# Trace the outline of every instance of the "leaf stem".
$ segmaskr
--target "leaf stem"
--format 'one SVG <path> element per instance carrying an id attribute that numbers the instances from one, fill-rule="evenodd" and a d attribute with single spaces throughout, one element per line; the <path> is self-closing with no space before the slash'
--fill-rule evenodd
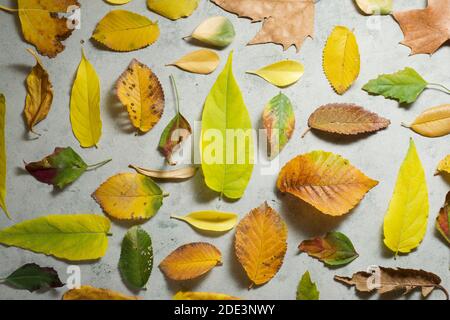
<path id="1" fill-rule="evenodd" d="M 162 195 L 163 197 L 167 197 L 171 194 L 167 193 L 163 193 Z"/>
<path id="2" fill-rule="evenodd" d="M 175 93 L 176 109 L 178 114 L 180 113 L 179 101 L 179 97 L 178 90 L 176 84 L 175 79 L 173 75 L 170 75 L 170 79 Z"/>
<path id="3" fill-rule="evenodd" d="M 436 83 L 428 83 L 428 85 L 435 86 L 439 88 L 440 89 L 434 88 L 436 89 L 444 92 L 448 94 L 450 94 L 450 89 L 446 87 L 443 85 Z"/>
<path id="4" fill-rule="evenodd" d="M 308 127 L 301 136 L 302 140 L 306 135 L 306 134 L 310 132 L 311 131 L 311 127 Z"/>
<path id="5" fill-rule="evenodd" d="M 436 285 L 436 289 L 437 288 L 444 292 L 446 299 L 446 300 L 450 300 L 450 298 L 449 294 L 445 288 L 441 285 Z"/>
<path id="6" fill-rule="evenodd" d="M 10 13 L 14 13 L 19 11 L 19 9 L 5 7 L 5 6 L 0 5 L 0 10 L 2 10 Z"/>
<path id="7" fill-rule="evenodd" d="M 113 160 L 111 159 L 109 159 L 95 164 L 89 165 L 87 167 L 87 171 L 90 171 L 95 170 L 100 167 L 110 162 L 111 161 Z"/>

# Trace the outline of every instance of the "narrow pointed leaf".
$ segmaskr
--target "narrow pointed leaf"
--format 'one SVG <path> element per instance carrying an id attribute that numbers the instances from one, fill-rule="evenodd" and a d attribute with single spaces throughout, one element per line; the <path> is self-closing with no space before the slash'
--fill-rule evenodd
<path id="1" fill-rule="evenodd" d="M 221 48 L 228 46 L 235 38 L 235 30 L 233 25 L 229 19 L 225 17 L 219 16 L 215 16 L 207 19 L 200 24 L 194 31 L 191 36 L 193 38 L 203 43 Z"/>
<path id="2" fill-rule="evenodd" d="M 192 226 L 198 229 L 206 231 L 225 232 L 231 230 L 236 224 L 238 219 L 237 215 L 233 213 L 214 211 L 196 211 L 198 212 L 193 212 L 185 216 L 180 216 L 172 215 L 171 218 L 177 219 L 186 222 Z"/>
<path id="3" fill-rule="evenodd" d="M 319 296 L 320 294 L 315 283 L 312 282 L 311 279 L 309 271 L 306 271 L 303 275 L 298 285 L 297 289 L 297 293 L 296 300 L 319 300 Z"/>
<path id="4" fill-rule="evenodd" d="M 0 94 L 0 207 L 9 219 L 10 215 L 8 211 L 6 201 L 6 179 L 7 171 L 6 173 L 7 166 L 6 143 L 5 137 L 6 115 L 6 102 L 4 94 Z"/>
<path id="5" fill-rule="evenodd" d="M 114 291 L 106 289 L 91 287 L 93 286 L 84 285 L 80 287 L 81 288 L 68 290 L 63 296 L 63 300 L 138 300 L 138 297 L 125 295 L 121 293 Z"/>
<path id="6" fill-rule="evenodd" d="M 221 293 L 209 292 L 185 292 L 179 291 L 173 296 L 173 300 L 240 300 L 239 298 L 225 294 Z"/>
<path id="7" fill-rule="evenodd" d="M 432 138 L 437 137 L 441 137 L 450 134 L 450 104 L 445 104 L 440 106 L 430 108 L 426 110 L 415 119 L 414 122 L 409 125 L 405 125 L 415 132 L 423 136 Z"/>
<path id="8" fill-rule="evenodd" d="M 194 73 L 201 74 L 209 74 L 216 70 L 219 64 L 220 60 L 219 56 L 215 51 L 205 49 L 201 49 L 187 54 L 178 60 L 168 65 L 176 66 L 183 70 Z"/>
<path id="9" fill-rule="evenodd" d="M 48 267 L 41 267 L 34 263 L 30 263 L 24 265 L 15 271 L 5 278 L 4 283 L 5 283 L 18 289 L 24 289 L 33 292 L 37 290 L 51 288 L 58 288 L 64 286 L 59 277 L 55 269 Z"/>
<path id="10" fill-rule="evenodd" d="M 274 63 L 254 71 L 248 71 L 247 73 L 258 75 L 270 83 L 276 86 L 281 87 L 286 87 L 295 83 L 301 78 L 304 72 L 304 66 L 300 63 L 296 61 L 292 60 L 287 60 Z"/>
<path id="11" fill-rule="evenodd" d="M 447 242 L 450 246 L 450 192 L 448 193 L 447 194 L 446 199 L 444 205 L 440 210 L 439 214 L 436 220 L 436 227 L 437 229 Z"/>
<path id="12" fill-rule="evenodd" d="M 188 179 L 192 177 L 197 173 L 198 169 L 197 167 L 188 167 L 172 170 L 161 170 L 147 169 L 131 165 L 129 167 L 135 170 L 140 174 L 149 177 L 157 179 L 178 180 L 184 180 Z"/>

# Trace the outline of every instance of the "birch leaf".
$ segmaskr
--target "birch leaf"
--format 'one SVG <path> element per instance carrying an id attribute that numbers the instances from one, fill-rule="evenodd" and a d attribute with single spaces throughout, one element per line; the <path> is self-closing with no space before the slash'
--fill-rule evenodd
<path id="1" fill-rule="evenodd" d="M 397 255 L 399 253 L 408 253 L 419 246 L 424 237 L 426 232 L 429 209 L 428 193 L 425 174 L 413 140 L 411 138 L 409 150 L 406 157 L 400 169 L 392 198 L 388 210 L 384 219 L 384 242 L 387 247 Z"/>
<path id="2" fill-rule="evenodd" d="M 438 165 L 438 167 L 435 175 L 442 174 L 440 173 L 445 173 L 450 174 L 450 155 L 449 153 L 443 160 L 442 159 Z"/>
<path id="3" fill-rule="evenodd" d="M 447 194 L 446 199 L 444 205 L 440 210 L 439 214 L 436 220 L 436 227 L 437 229 L 447 242 L 449 245 L 450 243 L 450 192 L 448 193 Z"/>
<path id="4" fill-rule="evenodd" d="M 164 111 L 164 107 L 165 99 L 163 89 L 157 77 L 150 68 L 135 59 L 133 59 L 127 69 L 119 78 L 116 83 L 116 93 L 118 98 L 128 111 L 129 117 L 133 126 L 143 132 L 147 132 L 153 128 L 160 120 Z"/>
<path id="5" fill-rule="evenodd" d="M 161 170 L 147 169 L 139 167 L 133 165 L 128 166 L 133 169 L 138 173 L 145 176 L 157 179 L 178 180 L 183 180 L 188 179 L 192 177 L 197 173 L 198 169 L 197 167 L 186 167 L 178 169 L 172 170 Z"/>
<path id="6" fill-rule="evenodd" d="M 113 10 L 106 14 L 104 18 L 98 23 L 91 37 L 108 48 L 115 51 L 124 52 L 137 50 L 149 46 L 157 40 L 160 34 L 158 24 L 143 16 L 126 10 Z"/>
<path id="7" fill-rule="evenodd" d="M 250 179 L 253 169 L 253 150 L 254 150 L 251 121 L 240 90 L 232 72 L 232 52 L 224 69 L 217 79 L 206 99 L 202 116 L 201 151 L 202 168 L 206 185 L 211 189 L 222 194 L 231 199 L 238 199 L 242 197 Z"/>
<path id="8" fill-rule="evenodd" d="M 297 290 L 297 295 L 296 300 L 319 300 L 319 296 L 320 294 L 315 283 L 312 282 L 311 279 L 309 271 L 306 271 L 303 275 L 298 285 Z"/>
<path id="9" fill-rule="evenodd" d="M 276 274 L 281 267 L 287 250 L 287 228 L 285 223 L 276 211 L 264 203 L 263 205 L 250 211 L 239 223 L 236 230 L 235 241 L 235 253 L 240 263 L 251 281 L 251 286 L 256 285 L 261 285 L 271 280 Z"/>
<path id="10" fill-rule="evenodd" d="M 53 88 L 48 75 L 39 58 L 35 52 L 30 49 L 28 51 L 36 58 L 36 65 L 33 67 L 26 80 L 27 89 L 27 93 L 24 111 L 25 118 L 28 126 L 29 131 L 33 132 L 33 127 L 38 123 L 46 118 L 50 110 L 53 99 Z"/>
<path id="11" fill-rule="evenodd" d="M 360 70 L 360 56 L 358 46 L 355 35 L 347 28 L 343 26 L 336 26 L 328 38 L 323 54 L 323 66 L 325 74 L 332 86 L 339 95 L 345 93 L 358 77 Z"/>
<path id="12" fill-rule="evenodd" d="M 131 173 L 121 173 L 111 177 L 105 182 L 94 192 L 92 196 L 107 214 L 112 217 L 121 220 L 133 220 L 148 219 L 155 215 L 163 203 L 163 198 L 167 196 L 151 178 L 139 174 Z"/>
<path id="13" fill-rule="evenodd" d="M 90 286 L 84 285 L 77 289 L 72 289 L 67 291 L 63 296 L 63 300 L 137 300 L 138 298 L 134 296 L 130 296 L 114 291 L 106 289 L 92 287 Z"/>
<path id="14" fill-rule="evenodd" d="M 229 19 L 225 17 L 219 16 L 215 16 L 207 19 L 200 24 L 194 31 L 191 36 L 194 39 L 206 44 L 221 48 L 228 46 L 235 38 L 235 30 L 233 25 Z"/>
<path id="15" fill-rule="evenodd" d="M 185 292 L 179 291 L 173 296 L 173 300 L 240 300 L 239 298 L 225 294 L 221 293 L 207 292 Z"/>
<path id="16" fill-rule="evenodd" d="M 195 10 L 198 6 L 199 0 L 147 0 L 147 5 L 149 9 L 167 18 L 172 20 L 176 20 L 181 18 L 190 16 Z"/>
<path id="17" fill-rule="evenodd" d="M 24 221 L 7 228 L 0 230 L 0 243 L 9 246 L 13 246 L 71 261 L 87 261 L 101 258 L 105 254 L 108 244 L 108 240 L 107 236 L 110 228 L 110 222 L 107 218 L 93 214 L 65 214 L 63 215 L 50 215 Z"/>
<path id="18" fill-rule="evenodd" d="M 238 216 L 234 213 L 223 212 L 215 211 L 196 211 L 198 212 L 193 212 L 185 216 L 172 215 L 171 218 L 177 219 L 186 222 L 192 226 L 203 231 L 224 232 L 231 230 L 237 224 Z"/>
<path id="19" fill-rule="evenodd" d="M 220 251 L 214 246 L 208 243 L 200 242 L 195 243 L 191 243 L 180 246 L 170 254 L 160 263 L 159 267 L 165 276 L 173 280 L 188 280 L 196 278 L 208 272 L 216 266 L 222 264 L 221 259 L 222 259 Z"/>
<path id="20" fill-rule="evenodd" d="M 270 160 L 271 159 L 275 158 L 283 149 L 291 138 L 295 128 L 295 116 L 291 102 L 288 97 L 280 92 L 279 95 L 275 96 L 265 107 L 262 118 L 264 127 L 267 132 L 267 154 Z"/>
<path id="21" fill-rule="evenodd" d="M 289 193 L 313 206 L 323 213 L 333 216 L 340 216 L 346 214 L 360 202 L 367 192 L 377 185 L 378 181 L 373 180 L 349 163 L 349 161 L 338 155 L 329 152 L 319 151 L 314 151 L 303 155 L 300 155 L 288 162 L 282 169 L 278 177 L 277 186 L 280 191 Z"/>
<path id="22" fill-rule="evenodd" d="M 28 290 L 29 292 L 33 292 L 39 290 L 50 288 L 57 288 L 65 286 L 61 281 L 55 269 L 48 267 L 41 267 L 34 263 L 30 263 L 22 266 L 16 270 L 4 279 L 4 283 L 14 287 L 15 288 Z"/>
<path id="23" fill-rule="evenodd" d="M 73 132 L 82 147 L 87 148 L 96 146 L 99 141 L 101 136 L 102 126 L 100 115 L 100 82 L 97 74 L 91 63 L 87 60 L 82 50 L 82 58 L 78 68 L 75 80 L 72 89 L 70 104 L 70 118 Z"/>
<path id="24" fill-rule="evenodd" d="M 304 66 L 300 63 L 296 61 L 292 60 L 284 60 L 269 65 L 259 69 L 255 71 L 247 71 L 247 73 L 258 75 L 270 83 L 276 86 L 281 87 L 286 87 L 291 85 L 297 82 L 302 76 L 304 72 Z"/>
<path id="25" fill-rule="evenodd" d="M 10 218 L 9 212 L 7 208 L 6 199 L 6 193 L 7 189 L 6 188 L 7 164 L 6 145 L 5 136 L 6 114 L 6 100 L 4 95 L 0 93 L 0 206 L 1 208 L 8 218 Z"/>
<path id="26" fill-rule="evenodd" d="M 204 49 L 200 49 L 190 53 L 184 56 L 178 60 L 168 65 L 171 66 L 176 66 L 181 69 L 190 72 L 200 74 L 209 74 L 216 70 L 219 64 L 220 60 L 219 55 L 215 52 L 211 50 Z"/>
<path id="27" fill-rule="evenodd" d="M 444 136 L 450 134 L 450 104 L 446 104 L 439 106 L 430 108 L 426 110 L 416 118 L 412 124 L 408 125 L 404 124 L 404 125 L 420 135 L 431 138 Z"/>
<path id="28" fill-rule="evenodd" d="M 358 6 L 365 14 L 370 15 L 386 15 L 391 13 L 393 5 L 393 0 L 356 0 L 356 3 Z"/>

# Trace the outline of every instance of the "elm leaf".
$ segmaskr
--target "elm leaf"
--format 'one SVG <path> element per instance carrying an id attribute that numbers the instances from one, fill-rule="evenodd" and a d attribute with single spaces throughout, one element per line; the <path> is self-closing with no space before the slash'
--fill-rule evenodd
<path id="1" fill-rule="evenodd" d="M 47 267 L 41 267 L 34 263 L 30 263 L 22 266 L 7 277 L 3 281 L 4 283 L 14 287 L 18 289 L 25 289 L 31 292 L 45 288 L 58 288 L 64 286 L 59 277 L 57 273 L 53 268 Z"/>
<path id="2" fill-rule="evenodd" d="M 315 283 L 312 282 L 311 279 L 309 271 L 306 271 L 303 275 L 298 285 L 297 292 L 296 300 L 319 300 L 319 296 L 320 294 Z"/>

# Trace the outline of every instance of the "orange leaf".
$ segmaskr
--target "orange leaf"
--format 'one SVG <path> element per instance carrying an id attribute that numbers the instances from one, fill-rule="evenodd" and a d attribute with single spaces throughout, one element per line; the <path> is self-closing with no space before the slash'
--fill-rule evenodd
<path id="1" fill-rule="evenodd" d="M 440 210 L 439 214 L 436 220 L 436 227 L 439 232 L 444 237 L 448 244 L 450 244 L 450 192 L 448 192 L 446 198 L 444 205 Z"/>
<path id="2" fill-rule="evenodd" d="M 63 300 L 137 300 L 138 298 L 134 296 L 128 296 L 121 293 L 106 289 L 97 288 L 86 285 L 81 287 L 78 289 L 72 289 L 67 291 L 63 296 Z"/>

